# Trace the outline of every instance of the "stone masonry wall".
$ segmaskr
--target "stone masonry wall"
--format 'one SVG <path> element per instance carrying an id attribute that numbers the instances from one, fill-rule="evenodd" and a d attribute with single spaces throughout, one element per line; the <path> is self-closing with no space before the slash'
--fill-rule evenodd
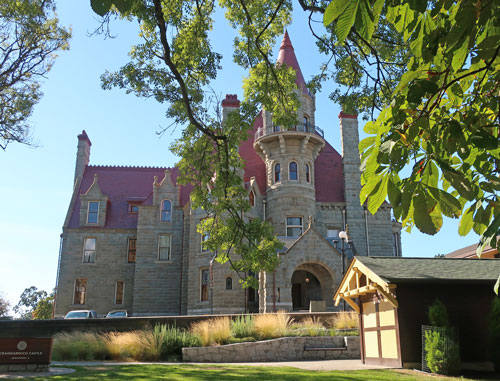
<path id="1" fill-rule="evenodd" d="M 288 337 L 264 341 L 241 343 L 225 345 L 205 347 L 182 348 L 183 361 L 190 362 L 254 362 L 277 361 L 289 361 L 335 359 L 360 359 L 360 350 L 359 337 L 355 336 L 343 337 L 331 337 Z M 307 351 L 306 348 L 335 348 L 338 350 L 313 350 Z"/>

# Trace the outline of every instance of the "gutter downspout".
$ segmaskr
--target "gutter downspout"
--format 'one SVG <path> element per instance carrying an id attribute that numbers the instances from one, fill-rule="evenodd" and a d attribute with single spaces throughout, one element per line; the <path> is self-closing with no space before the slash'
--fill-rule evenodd
<path id="1" fill-rule="evenodd" d="M 366 240 L 367 252 L 367 256 L 370 256 L 369 236 L 368 229 L 368 211 L 366 207 L 364 208 L 365 222 L 365 230 Z"/>
<path id="2" fill-rule="evenodd" d="M 184 240 L 185 228 L 184 211 L 182 211 L 182 233 L 181 244 L 181 248 L 180 279 L 180 288 L 179 309 L 179 315 L 182 315 L 182 298 L 183 290 L 182 283 L 183 279 L 184 255 Z"/>
<path id="3" fill-rule="evenodd" d="M 344 208 L 342 210 L 343 231 L 346 231 L 346 209 L 344 205 Z"/>

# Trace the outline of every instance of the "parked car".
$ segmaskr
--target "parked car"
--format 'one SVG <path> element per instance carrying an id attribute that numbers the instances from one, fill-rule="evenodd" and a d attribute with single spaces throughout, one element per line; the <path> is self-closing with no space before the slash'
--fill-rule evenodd
<path id="1" fill-rule="evenodd" d="M 75 311 L 70 311 L 65 315 L 64 319 L 86 319 L 97 318 L 97 313 L 93 310 L 73 310 Z"/>
<path id="2" fill-rule="evenodd" d="M 129 316 L 127 311 L 125 310 L 114 310 L 107 313 L 106 318 L 125 318 Z"/>

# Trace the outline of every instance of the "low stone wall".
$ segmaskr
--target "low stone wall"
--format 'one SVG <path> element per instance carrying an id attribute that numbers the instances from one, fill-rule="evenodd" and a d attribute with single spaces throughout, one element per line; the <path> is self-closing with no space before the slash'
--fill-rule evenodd
<path id="1" fill-rule="evenodd" d="M 49 365 L 47 364 L 0 364 L 0 372 L 48 372 L 49 370 Z"/>
<path id="2" fill-rule="evenodd" d="M 360 342 L 358 336 L 336 337 L 324 336 L 326 337 L 288 337 L 264 341 L 240 343 L 225 345 L 205 347 L 191 347 L 182 349 L 183 361 L 190 362 L 257 362 L 280 361 L 320 360 L 343 359 L 360 359 Z M 318 348 L 326 348 L 323 350 Z"/>

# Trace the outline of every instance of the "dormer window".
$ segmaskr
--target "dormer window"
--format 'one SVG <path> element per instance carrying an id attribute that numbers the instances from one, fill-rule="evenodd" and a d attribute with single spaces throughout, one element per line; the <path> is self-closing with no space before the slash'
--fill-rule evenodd
<path id="1" fill-rule="evenodd" d="M 255 206 L 255 195 L 252 189 L 249 194 L 249 203 L 251 207 Z"/>
<path id="2" fill-rule="evenodd" d="M 88 203 L 87 218 L 87 224 L 96 224 L 98 223 L 99 203 L 98 201 L 89 201 Z"/>
<path id="3" fill-rule="evenodd" d="M 131 204 L 130 207 L 130 213 L 137 214 L 139 211 L 139 205 L 135 204 Z"/>
<path id="4" fill-rule="evenodd" d="M 306 182 L 309 183 L 310 183 L 310 168 L 308 164 L 306 164 L 305 167 L 305 172 Z"/>
<path id="5" fill-rule="evenodd" d="M 281 181 L 281 174 L 280 163 L 276 163 L 274 167 L 274 182 L 276 183 Z"/>
<path id="6" fill-rule="evenodd" d="M 298 167 L 296 162 L 293 161 L 289 163 L 289 180 L 298 180 Z"/>
<path id="7" fill-rule="evenodd" d="M 161 203 L 161 222 L 171 222 L 171 201 L 169 200 L 163 200 Z"/>

